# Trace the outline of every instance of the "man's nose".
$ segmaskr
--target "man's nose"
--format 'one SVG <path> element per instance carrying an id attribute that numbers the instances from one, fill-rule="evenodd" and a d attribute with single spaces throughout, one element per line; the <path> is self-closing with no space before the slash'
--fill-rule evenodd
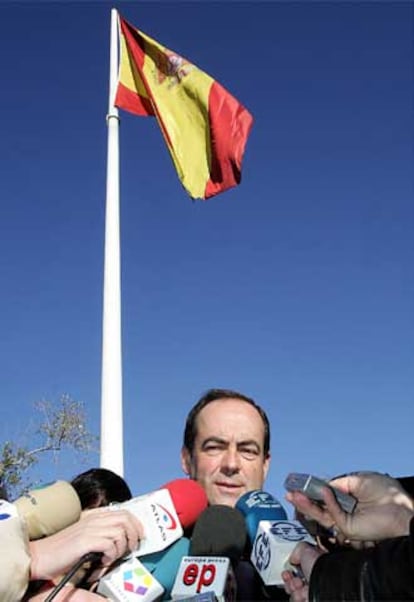
<path id="1" fill-rule="evenodd" d="M 223 453 L 221 467 L 224 472 L 228 472 L 233 473 L 240 471 L 240 458 L 237 449 L 230 447 Z"/>

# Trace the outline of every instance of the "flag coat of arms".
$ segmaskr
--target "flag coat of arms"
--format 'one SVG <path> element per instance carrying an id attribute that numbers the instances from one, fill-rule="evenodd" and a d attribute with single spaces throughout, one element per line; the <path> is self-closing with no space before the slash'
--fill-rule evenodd
<path id="1" fill-rule="evenodd" d="M 120 17 L 120 57 L 119 78 L 115 101 L 117 107 L 141 116 L 155 116 L 158 122 L 182 184 L 192 198 L 207 199 L 240 183 L 242 162 L 246 144 L 253 120 L 248 110 L 214 79 L 176 53 L 164 47 Z"/>

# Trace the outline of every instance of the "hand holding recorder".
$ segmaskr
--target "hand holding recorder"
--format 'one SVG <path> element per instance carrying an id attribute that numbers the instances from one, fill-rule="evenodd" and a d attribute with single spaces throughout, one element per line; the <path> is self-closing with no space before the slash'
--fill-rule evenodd
<path id="1" fill-rule="evenodd" d="M 334 527 L 340 542 L 346 540 L 355 547 L 360 547 L 361 542 L 370 542 L 408 534 L 409 530 L 409 523 L 414 513 L 414 505 L 413 501 L 396 480 L 386 475 L 373 472 L 358 472 L 334 479 L 319 489 L 320 496 L 316 503 L 310 497 L 306 490 L 301 491 L 291 489 L 286 495 L 286 499 L 292 503 L 299 512 L 313 519 L 326 528 Z M 356 498 L 357 503 L 352 513 L 346 512 L 340 504 L 342 494 Z M 338 491 L 342 492 L 340 496 L 336 497 Z"/>

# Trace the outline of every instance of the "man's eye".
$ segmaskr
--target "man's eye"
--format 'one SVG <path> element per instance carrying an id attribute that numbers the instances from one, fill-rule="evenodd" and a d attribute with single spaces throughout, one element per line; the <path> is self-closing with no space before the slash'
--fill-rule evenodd
<path id="1" fill-rule="evenodd" d="M 223 447 L 218 444 L 209 444 L 204 447 L 204 451 L 207 453 L 211 453 L 211 454 L 220 452 L 222 448 Z"/>
<path id="2" fill-rule="evenodd" d="M 241 454 L 244 458 L 249 459 L 253 459 L 257 457 L 259 452 L 258 451 L 256 448 L 242 448 L 240 451 Z"/>

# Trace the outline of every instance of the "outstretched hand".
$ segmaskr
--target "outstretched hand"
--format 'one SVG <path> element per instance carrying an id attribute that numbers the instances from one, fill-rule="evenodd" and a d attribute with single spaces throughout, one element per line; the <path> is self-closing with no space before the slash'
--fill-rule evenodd
<path id="1" fill-rule="evenodd" d="M 136 549 L 144 534 L 143 527 L 136 517 L 126 510 L 108 510 L 104 508 L 97 508 L 84 514 L 79 521 L 55 534 L 45 538 L 30 542 L 31 564 L 31 579 L 52 579 L 56 576 L 67 571 L 84 555 L 90 552 L 98 552 L 102 553 L 101 563 L 104 567 L 112 564 L 115 560 Z"/>
<path id="2" fill-rule="evenodd" d="M 337 503 L 333 493 L 328 487 L 323 488 L 322 492 L 324 507 L 317 505 L 300 492 L 290 492 L 286 494 L 286 499 L 294 505 L 297 510 L 306 516 L 315 520 L 324 527 L 328 529 L 334 528 L 335 532 L 340 543 L 346 541 L 357 547 L 363 542 L 372 542 L 409 533 L 409 523 L 414 514 L 414 502 L 401 486 L 398 481 L 386 475 L 372 472 L 361 472 L 352 474 L 332 480 L 330 484 L 345 492 L 354 496 L 359 501 L 352 515 L 344 512 Z"/>
<path id="3" fill-rule="evenodd" d="M 299 577 L 290 571 L 283 571 L 282 576 L 285 590 L 290 596 L 292 602 L 308 602 L 309 592 L 309 585 L 310 576 L 316 561 L 324 552 L 317 547 L 301 541 L 294 549 L 289 558 L 289 562 L 293 565 L 299 567 L 304 578 Z"/>

